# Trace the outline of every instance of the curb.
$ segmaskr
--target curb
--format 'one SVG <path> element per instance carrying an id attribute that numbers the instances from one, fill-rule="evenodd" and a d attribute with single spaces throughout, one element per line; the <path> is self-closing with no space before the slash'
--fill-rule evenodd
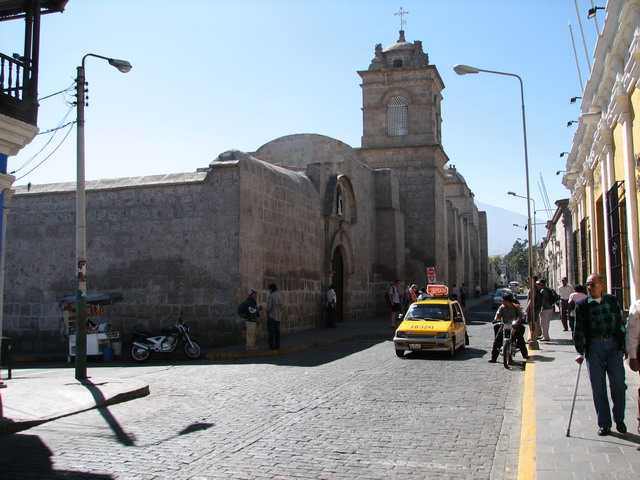
<path id="1" fill-rule="evenodd" d="M 277 350 L 269 350 L 245 352 L 227 353 L 210 353 L 204 354 L 202 358 L 210 360 L 219 359 L 232 359 L 274 356 L 278 355 L 303 352 L 341 342 L 347 341 L 362 340 L 389 339 L 389 333 L 375 333 L 373 334 L 358 334 L 332 338 L 327 340 L 309 343 L 304 345 Z"/>
<path id="2" fill-rule="evenodd" d="M 14 420 L 6 418 L 0 418 L 0 436 L 20 432 L 43 424 L 52 421 L 87 411 L 129 401 L 137 398 L 141 398 L 149 395 L 150 391 L 149 386 L 145 384 L 137 388 L 116 394 L 103 400 L 96 400 L 95 404 L 87 407 L 69 411 L 58 415 L 53 415 L 50 417 L 34 420 Z"/>

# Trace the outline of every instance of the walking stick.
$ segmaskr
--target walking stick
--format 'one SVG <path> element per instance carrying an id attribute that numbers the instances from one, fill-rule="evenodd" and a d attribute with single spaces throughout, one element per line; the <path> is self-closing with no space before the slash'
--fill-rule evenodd
<path id="1" fill-rule="evenodd" d="M 573 397 L 570 415 L 566 433 L 566 437 L 570 437 L 570 427 L 572 419 L 575 403 L 577 392 L 582 362 L 579 365 L 574 392 Z"/>

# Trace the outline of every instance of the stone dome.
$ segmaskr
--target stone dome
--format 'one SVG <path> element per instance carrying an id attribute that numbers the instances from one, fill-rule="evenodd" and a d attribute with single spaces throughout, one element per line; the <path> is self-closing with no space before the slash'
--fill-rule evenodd
<path id="1" fill-rule="evenodd" d="M 397 42 L 385 48 L 384 51 L 385 53 L 388 52 L 400 50 L 411 50 L 415 48 L 415 45 L 406 41 L 404 36 L 404 32 L 402 29 L 400 32 L 400 36 Z"/>
<path id="2" fill-rule="evenodd" d="M 412 67 L 419 67 L 428 65 L 428 55 L 424 53 L 421 41 L 416 41 L 412 43 L 405 41 L 404 30 L 400 30 L 400 35 L 398 41 L 383 50 L 382 45 L 378 43 L 375 48 L 375 56 L 370 65 L 368 70 L 379 70 Z"/>

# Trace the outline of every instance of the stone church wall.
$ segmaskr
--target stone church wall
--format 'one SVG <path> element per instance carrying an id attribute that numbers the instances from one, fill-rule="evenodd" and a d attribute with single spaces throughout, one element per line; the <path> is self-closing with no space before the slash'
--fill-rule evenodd
<path id="1" fill-rule="evenodd" d="M 363 319 L 375 314 L 376 302 L 381 285 L 375 262 L 381 257 L 377 249 L 378 225 L 376 173 L 360 161 L 356 150 L 337 140 L 319 135 L 291 135 L 270 142 L 253 154 L 272 164 L 287 166 L 293 163 L 298 167 L 306 167 L 305 175 L 288 172 L 292 177 L 309 179 L 316 190 L 303 193 L 305 201 L 296 206 L 297 210 L 286 213 L 300 227 L 295 229 L 297 243 L 291 243 L 291 247 L 306 256 L 290 263 L 297 267 L 287 274 L 297 290 L 296 282 L 306 282 L 299 294 L 290 293 L 303 299 L 299 313 L 308 323 L 311 317 L 316 325 L 322 324 L 324 311 L 324 292 L 332 282 L 331 271 L 331 259 L 336 248 L 342 248 L 345 262 L 345 287 L 342 301 L 344 318 L 351 320 Z M 345 211 L 339 216 L 336 212 L 336 192 L 338 187 L 345 191 L 344 206 Z M 394 193 L 396 200 L 392 207 L 394 215 L 398 215 L 396 180 Z M 300 210 L 309 201 L 309 207 L 317 210 Z M 304 321 L 300 320 L 294 329 L 303 328 Z M 281 248 L 282 242 L 276 242 L 276 247 Z M 287 307 L 293 312 L 295 307 Z"/>
<path id="2" fill-rule="evenodd" d="M 268 284 L 277 283 L 286 305 L 282 326 L 283 334 L 324 325 L 324 294 L 331 280 L 331 258 L 336 247 L 343 250 L 345 263 L 343 308 L 345 321 L 373 317 L 384 289 L 390 279 L 376 270 L 386 252 L 378 250 L 378 220 L 392 221 L 390 242 L 402 245 L 402 215 L 399 211 L 398 181 L 393 172 L 381 176 L 359 161 L 355 151 L 334 161 L 307 165 L 306 172 L 290 170 L 235 152 L 223 156 L 199 173 L 88 182 L 87 189 L 87 248 L 89 293 L 117 290 L 125 300 L 106 309 L 114 329 L 122 333 L 126 342 L 132 330 L 156 331 L 176 320 L 181 311 L 197 340 L 206 348 L 242 341 L 244 328 L 235 311 L 251 287 L 259 292 L 259 303 L 265 304 Z M 19 188 L 11 203 L 8 217 L 4 333 L 12 338 L 17 352 L 58 351 L 65 355 L 68 346 L 58 299 L 75 293 L 75 183 Z M 345 212 L 336 214 L 335 198 L 337 185 L 345 191 Z M 385 218 L 375 201 L 377 188 L 386 188 Z M 264 328 L 259 328 L 259 337 L 265 337 Z"/>
<path id="3" fill-rule="evenodd" d="M 403 213 L 405 247 L 403 254 L 405 258 L 404 267 L 395 274 L 403 281 L 420 284 L 427 284 L 426 267 L 436 267 L 438 280 L 446 283 L 448 278 L 447 242 L 444 194 L 444 178 L 442 170 L 446 157 L 441 154 L 438 147 L 430 146 L 420 147 L 375 148 L 358 150 L 364 161 L 369 167 L 377 169 L 391 168 L 397 177 L 399 186 L 399 197 L 400 209 Z"/>
<path id="4" fill-rule="evenodd" d="M 249 287 L 259 291 L 258 302 L 265 304 L 269 283 L 276 283 L 285 304 L 285 314 L 281 324 L 282 332 L 300 331 L 321 323 L 323 299 L 323 276 L 322 263 L 324 244 L 322 224 L 319 220 L 321 213 L 320 195 L 317 188 L 304 173 L 290 171 L 252 158 L 247 156 L 240 161 L 239 175 L 241 179 L 240 196 L 240 294 L 245 296 Z M 264 334 L 263 329 L 259 329 L 259 335 Z"/>
<path id="5" fill-rule="evenodd" d="M 146 177 L 138 182 L 89 182 L 87 189 L 87 228 L 88 292 L 117 291 L 123 293 L 124 301 L 107 309 L 114 328 L 127 335 L 133 329 L 157 330 L 176 320 L 181 311 L 193 330 L 193 335 L 206 346 L 237 338 L 240 334 L 235 318 L 234 297 L 238 281 L 238 205 L 237 170 L 233 168 L 220 168 L 208 174 L 168 176 L 155 184 L 155 177 Z M 58 306 L 59 298 L 75 293 L 75 192 L 72 184 L 37 186 L 30 191 L 21 190 L 12 198 L 7 225 L 7 243 L 9 252 L 6 263 L 5 312 L 4 323 L 6 335 L 11 336 L 17 351 L 66 351 L 62 314 Z"/>

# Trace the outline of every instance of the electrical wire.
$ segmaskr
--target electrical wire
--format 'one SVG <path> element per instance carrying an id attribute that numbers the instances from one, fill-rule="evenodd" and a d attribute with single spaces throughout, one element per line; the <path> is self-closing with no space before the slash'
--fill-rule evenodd
<path id="1" fill-rule="evenodd" d="M 28 166 L 39 155 L 44 151 L 53 140 L 59 130 L 70 124 L 75 122 L 69 122 L 64 125 L 62 125 L 66 120 L 69 115 L 73 109 L 71 106 L 62 119 L 56 128 L 41 133 L 46 133 L 53 132 L 53 134 L 44 145 L 41 149 L 29 158 L 25 163 L 15 170 L 10 173 L 14 174 L 22 170 Z M 59 148 L 59 146 L 55 149 Z"/>
<path id="2" fill-rule="evenodd" d="M 73 129 L 74 128 L 69 128 L 67 132 L 61 141 L 51 153 L 35 166 L 33 168 L 23 175 L 17 178 L 16 180 L 19 180 L 25 177 L 31 173 L 40 166 L 54 154 L 64 142 L 67 138 Z M 72 124 L 76 122 L 71 122 L 66 125 L 74 125 Z"/>
<path id="3" fill-rule="evenodd" d="M 75 87 L 73 83 L 72 85 L 71 85 L 65 89 L 55 93 L 39 98 L 38 101 L 41 101 L 52 97 L 57 95 L 71 91 L 75 89 Z"/>

